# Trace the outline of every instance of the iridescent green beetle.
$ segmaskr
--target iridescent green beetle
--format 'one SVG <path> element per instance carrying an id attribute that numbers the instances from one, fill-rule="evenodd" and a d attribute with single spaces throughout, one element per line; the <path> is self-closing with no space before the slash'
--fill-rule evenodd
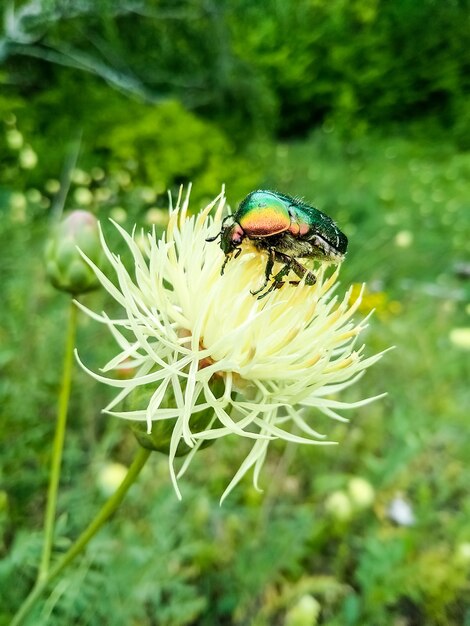
<path id="1" fill-rule="evenodd" d="M 315 275 L 296 259 L 301 258 L 311 258 L 337 263 L 343 259 L 347 249 L 348 240 L 329 216 L 297 199 L 287 195 L 267 190 L 257 190 L 248 194 L 239 206 L 235 214 L 227 216 L 223 221 L 220 232 L 206 241 L 215 241 L 220 235 L 220 246 L 226 257 L 221 270 L 222 275 L 226 264 L 233 254 L 236 259 L 242 251 L 240 246 L 244 239 L 248 239 L 258 250 L 267 252 L 268 258 L 265 269 L 265 279 L 263 285 L 251 294 L 255 295 L 260 294 L 268 285 L 275 262 L 283 263 L 283 267 L 272 277 L 272 283 L 265 293 L 258 296 L 259 300 L 284 284 L 283 280 L 291 270 L 308 285 L 313 285 L 316 281 Z M 289 281 L 294 285 L 300 281 Z"/>

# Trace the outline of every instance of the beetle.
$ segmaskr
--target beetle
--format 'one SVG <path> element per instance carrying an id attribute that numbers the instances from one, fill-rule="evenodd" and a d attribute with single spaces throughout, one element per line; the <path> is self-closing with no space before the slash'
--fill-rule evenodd
<path id="1" fill-rule="evenodd" d="M 206 241 L 211 242 L 220 237 L 220 246 L 226 257 L 221 269 L 222 275 L 228 261 L 233 257 L 237 258 L 242 251 L 241 244 L 247 238 L 257 250 L 266 252 L 268 256 L 263 284 L 255 291 L 251 291 L 252 295 L 258 295 L 258 299 L 263 298 L 275 289 L 282 287 L 285 278 L 291 270 L 301 279 L 305 277 L 305 284 L 312 285 L 317 281 L 314 273 L 299 262 L 297 258 L 308 258 L 337 263 L 341 262 L 347 250 L 348 240 L 329 216 L 299 199 L 270 190 L 256 190 L 249 193 L 240 204 L 236 212 L 224 218 L 221 229 L 214 237 L 210 237 Z M 263 293 L 269 282 L 275 262 L 283 263 L 282 267 L 272 278 L 272 285 Z M 295 285 L 300 281 L 289 281 Z"/>

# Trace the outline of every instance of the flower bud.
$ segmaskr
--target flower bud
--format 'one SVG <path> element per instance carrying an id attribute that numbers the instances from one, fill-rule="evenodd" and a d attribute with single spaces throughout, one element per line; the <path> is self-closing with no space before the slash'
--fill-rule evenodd
<path id="1" fill-rule="evenodd" d="M 352 477 L 348 484 L 348 490 L 351 501 L 357 508 L 362 509 L 369 508 L 373 504 L 375 497 L 375 491 L 371 484 L 366 480 L 360 477 Z"/>
<path id="2" fill-rule="evenodd" d="M 346 493 L 338 490 L 329 495 L 325 503 L 325 507 L 331 516 L 341 521 L 348 520 L 352 514 L 352 507 L 351 502 Z"/>
<path id="3" fill-rule="evenodd" d="M 120 463 L 107 463 L 99 470 L 97 477 L 97 485 L 104 497 L 110 497 L 119 487 L 127 474 L 128 468 Z"/>
<path id="4" fill-rule="evenodd" d="M 394 242 L 397 247 L 406 248 L 410 247 L 413 242 L 413 233 L 407 230 L 401 230 L 396 234 Z"/>
<path id="5" fill-rule="evenodd" d="M 457 560 L 461 563 L 463 563 L 470 566 L 470 542 L 462 542 L 457 546 L 456 551 Z"/>
<path id="6" fill-rule="evenodd" d="M 173 420 L 160 420 L 153 423 L 152 430 L 149 434 L 144 423 L 138 422 L 131 423 L 130 426 L 134 433 L 139 444 L 143 447 L 150 450 L 169 454 L 172 435 L 174 428 Z M 210 422 L 214 415 L 213 409 L 209 409 L 191 417 L 191 427 L 195 432 L 204 430 L 209 426 Z M 175 453 L 175 457 L 185 456 L 193 449 L 181 439 Z M 198 449 L 203 449 L 214 443 L 215 439 L 204 440 Z"/>
<path id="7" fill-rule="evenodd" d="M 81 186 L 77 188 L 74 193 L 74 199 L 77 204 L 81 206 L 89 206 L 93 201 L 93 195 L 91 191 L 86 187 Z"/>
<path id="8" fill-rule="evenodd" d="M 22 149 L 19 154 L 19 163 L 21 168 L 29 170 L 35 168 L 37 164 L 38 160 L 37 154 L 35 152 L 29 145 L 25 145 Z"/>
<path id="9" fill-rule="evenodd" d="M 169 419 L 162 419 L 152 422 L 152 428 L 150 434 L 144 423 L 138 421 L 130 423 L 130 427 L 133 431 L 139 444 L 144 448 L 164 453 L 169 455 L 170 449 L 170 445 L 175 425 L 173 420 Z M 217 424 L 218 420 L 214 420 L 215 415 L 213 408 L 209 408 L 192 415 L 190 419 L 190 427 L 192 432 L 195 433 L 211 428 L 217 428 Z M 193 449 L 181 438 L 176 451 L 175 456 L 185 456 Z M 224 383 L 219 377 L 214 376 L 211 381 L 210 385 L 212 391 L 216 394 L 221 390 Z M 166 408 L 173 408 L 177 405 L 172 392 L 168 392 L 164 402 Z M 216 439 L 205 439 L 199 446 L 200 450 L 205 448 L 214 443 Z"/>
<path id="10" fill-rule="evenodd" d="M 81 210 L 75 210 L 69 214 L 57 225 L 46 246 L 46 271 L 48 277 L 56 288 L 76 295 L 90 291 L 98 287 L 99 282 L 94 272 L 81 256 L 78 247 L 92 261 L 98 265 L 102 255 L 101 250 L 97 220 L 91 213 Z"/>
<path id="11" fill-rule="evenodd" d="M 460 328 L 455 328 L 450 331 L 449 336 L 451 343 L 455 346 L 464 350 L 470 350 L 470 327 L 462 327 Z"/>
<path id="12" fill-rule="evenodd" d="M 58 193 L 61 187 L 61 185 L 59 181 L 55 179 L 48 179 L 45 184 L 45 188 L 46 192 L 50 194 L 54 194 Z"/>
<path id="13" fill-rule="evenodd" d="M 13 150 L 18 150 L 22 148 L 24 141 L 23 136 L 20 131 L 16 129 L 12 129 L 7 131 L 6 136 L 7 143 L 9 147 Z"/>
<path id="14" fill-rule="evenodd" d="M 321 606 L 317 600 L 311 595 L 305 593 L 298 601 L 287 613 L 285 621 L 285 626 L 316 626 L 321 610 Z"/>

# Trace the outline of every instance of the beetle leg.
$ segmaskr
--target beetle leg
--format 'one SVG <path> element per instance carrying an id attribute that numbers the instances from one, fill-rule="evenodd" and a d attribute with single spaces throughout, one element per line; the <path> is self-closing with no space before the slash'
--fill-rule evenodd
<path id="1" fill-rule="evenodd" d="M 316 277 L 311 271 L 307 270 L 307 272 L 305 282 L 306 285 L 311 286 L 315 284 L 316 282 Z"/>
<path id="2" fill-rule="evenodd" d="M 223 264 L 221 268 L 221 275 L 225 274 L 224 273 L 225 267 L 230 259 L 232 258 L 233 251 L 232 251 L 228 254 L 226 254 Z M 240 247 L 236 247 L 238 248 L 235 248 L 234 258 L 236 259 L 241 254 L 242 250 Z"/>
<path id="3" fill-rule="evenodd" d="M 224 273 L 225 267 L 230 259 L 231 258 L 230 255 L 226 255 L 223 263 L 221 269 L 220 274 L 223 275 Z"/>
<path id="4" fill-rule="evenodd" d="M 316 283 L 316 277 L 313 272 L 304 267 L 304 266 L 294 259 L 293 258 L 292 268 L 295 274 L 300 278 L 305 277 L 305 284 L 311 286 Z"/>
<path id="5" fill-rule="evenodd" d="M 291 269 L 291 263 L 293 259 L 289 259 L 289 260 L 281 269 L 278 273 L 274 275 L 271 286 L 269 288 L 266 292 L 258 297 L 258 299 L 262 299 L 275 289 L 279 289 L 284 285 L 283 278 L 288 274 Z"/>
<path id="6" fill-rule="evenodd" d="M 278 259 L 290 264 L 290 267 L 299 278 L 305 277 L 305 284 L 312 287 L 316 282 L 316 278 L 313 272 L 306 268 L 294 258 L 288 256 L 281 253 L 277 253 Z M 291 284 L 298 284 L 298 281 L 291 281 Z"/>
<path id="7" fill-rule="evenodd" d="M 268 253 L 268 260 L 265 267 L 265 278 L 264 282 L 258 290 L 252 291 L 249 292 L 253 295 L 260 293 L 267 285 L 270 278 L 271 274 L 274 264 L 275 258 L 275 253 L 273 248 L 269 248 Z"/>

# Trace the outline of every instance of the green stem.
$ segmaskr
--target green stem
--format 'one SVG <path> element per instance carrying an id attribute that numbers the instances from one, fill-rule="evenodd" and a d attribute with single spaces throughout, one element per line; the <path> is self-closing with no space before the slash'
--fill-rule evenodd
<path id="1" fill-rule="evenodd" d="M 44 545 L 38 575 L 38 582 L 47 578 L 53 543 L 58 490 L 65 434 L 73 365 L 73 353 L 75 341 L 77 322 L 77 314 L 78 310 L 71 298 L 70 304 L 66 343 L 63 366 L 63 372 L 58 404 L 56 427 L 53 445 L 50 475 L 44 529 Z"/>
<path id="2" fill-rule="evenodd" d="M 80 535 L 71 547 L 49 572 L 46 578 L 39 579 L 13 619 L 10 626 L 19 626 L 22 622 L 50 582 L 60 574 L 64 568 L 72 562 L 83 550 L 88 543 L 101 528 L 119 506 L 130 487 L 134 483 L 141 471 L 150 455 L 151 451 L 140 447 L 137 454 L 128 470 L 126 476 L 121 484 L 114 494 L 108 499 L 99 512 L 82 534 Z"/>

